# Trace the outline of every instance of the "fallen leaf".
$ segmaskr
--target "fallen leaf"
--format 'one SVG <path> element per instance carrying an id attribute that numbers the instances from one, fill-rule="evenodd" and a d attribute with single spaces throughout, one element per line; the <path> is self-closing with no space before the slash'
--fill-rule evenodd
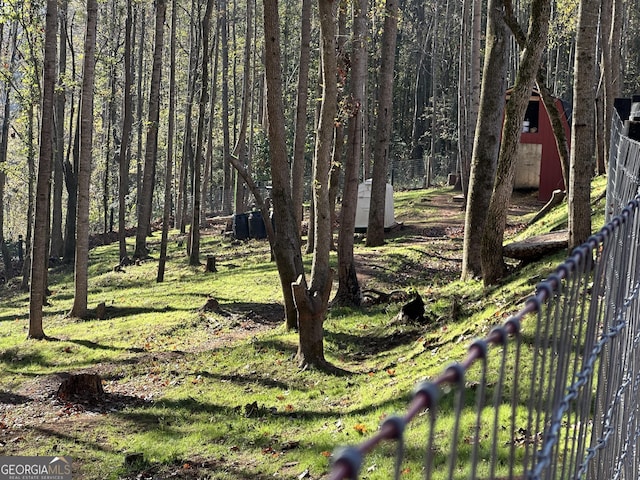
<path id="1" fill-rule="evenodd" d="M 366 425 L 359 423 L 355 425 L 354 428 L 358 433 L 363 434 L 367 432 L 367 428 Z"/>

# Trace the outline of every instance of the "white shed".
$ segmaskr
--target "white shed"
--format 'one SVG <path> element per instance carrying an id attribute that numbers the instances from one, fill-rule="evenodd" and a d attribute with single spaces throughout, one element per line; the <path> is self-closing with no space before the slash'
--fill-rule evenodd
<path id="1" fill-rule="evenodd" d="M 367 230 L 369 216 L 372 180 L 369 179 L 359 185 L 356 211 L 355 228 L 357 232 L 363 232 Z M 389 229 L 396 225 L 394 213 L 393 190 L 392 184 L 386 184 L 385 203 L 384 228 Z"/>

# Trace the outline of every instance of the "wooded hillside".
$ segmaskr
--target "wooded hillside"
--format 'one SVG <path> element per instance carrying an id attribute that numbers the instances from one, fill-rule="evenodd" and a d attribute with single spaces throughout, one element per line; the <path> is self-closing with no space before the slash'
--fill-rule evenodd
<path id="1" fill-rule="evenodd" d="M 516 138 L 521 130 L 523 106 L 517 108 L 516 95 L 524 99 L 534 87 L 544 101 L 562 98 L 568 109 L 590 118 L 576 144 L 584 148 L 576 159 L 582 179 L 565 178 L 565 185 L 585 185 L 584 177 L 607 169 L 608 135 L 613 98 L 640 91 L 639 0 L 546 0 L 515 2 L 504 0 L 411 1 L 331 1 L 157 0 L 86 2 L 5 0 L 0 8 L 0 122 L 0 233 L 5 279 L 23 273 L 25 288 L 31 274 L 45 288 L 47 259 L 76 264 L 76 295 L 83 296 L 88 235 L 117 231 L 120 237 L 119 263 L 148 255 L 145 240 L 152 224 L 190 234 L 185 246 L 191 265 L 200 263 L 198 227 L 208 217 L 259 209 L 268 217 L 271 197 L 275 217 L 286 232 L 268 232 L 278 248 L 299 233 L 303 204 L 319 209 L 310 218 L 308 252 L 316 250 L 311 285 L 328 281 L 320 270 L 332 240 L 331 229 L 342 205 L 354 206 L 354 182 L 374 177 L 374 191 L 383 191 L 387 181 L 397 189 L 422 187 L 455 179 L 465 195 L 474 181 L 473 167 L 484 133 L 482 119 L 494 118 L 487 152 L 486 184 L 475 185 L 486 197 L 468 196 L 467 208 L 477 207 L 481 218 L 468 217 L 465 258 L 480 259 L 480 243 L 501 245 L 501 193 L 489 208 L 497 167 L 506 87 L 514 85 L 505 124 Z M 513 181 L 513 151 L 503 144 L 494 192 L 509 191 Z M 477 264 L 465 262 L 464 274 L 483 274 L 489 283 L 500 279 L 502 264 L 500 256 Z M 277 257 L 279 268 L 290 272 L 282 278 L 288 320 L 293 303 L 286 289 L 302 273 L 300 261 Z M 578 242 L 587 226 L 577 211 L 570 222 L 570 238 Z M 21 273 L 11 263 L 19 236 L 23 238 L 26 261 Z M 497 224 L 498 238 L 481 237 L 487 210 Z M 137 233 L 135 251 L 127 251 L 123 235 L 134 226 Z M 376 229 L 370 227 L 368 244 L 380 243 Z M 72 312 L 81 317 L 86 307 L 81 299 Z M 581 72 L 581 90 L 574 81 L 574 72 Z M 370 200 L 379 214 L 378 193 Z M 347 260 L 341 282 L 350 276 Z M 596 3 L 597 14 L 582 9 Z M 31 268 L 31 257 L 44 267 Z M 494 42 L 504 42 L 499 55 Z M 349 244 L 341 249 L 348 258 Z"/>

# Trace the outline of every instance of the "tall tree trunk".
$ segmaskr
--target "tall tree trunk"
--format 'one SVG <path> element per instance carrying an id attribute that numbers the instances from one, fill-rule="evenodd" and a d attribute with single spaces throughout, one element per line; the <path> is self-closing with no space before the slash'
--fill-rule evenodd
<path id="1" fill-rule="evenodd" d="M 345 145 L 345 138 L 346 130 L 344 125 L 345 117 L 345 111 L 338 111 L 334 120 L 334 138 L 332 156 L 330 163 L 329 184 L 330 226 L 331 231 L 330 240 L 330 250 L 337 250 L 333 238 L 333 227 L 336 223 L 337 219 L 336 207 L 337 199 L 344 167 Z M 338 29 L 336 37 L 336 49 L 337 61 L 336 68 L 337 76 L 336 99 L 337 105 L 344 105 L 345 100 L 345 91 L 347 79 L 347 74 L 350 64 L 350 60 L 346 51 L 347 25 L 346 8 L 338 8 Z"/>
<path id="2" fill-rule="evenodd" d="M 428 34 L 427 25 L 425 17 L 425 6 L 422 2 L 416 5 L 416 41 L 419 45 L 417 54 L 415 75 L 413 89 L 413 104 L 412 121 L 410 161 L 418 160 L 422 161 L 424 157 L 424 141 L 422 137 L 425 131 L 424 110 L 427 97 L 424 66 L 426 55 L 426 47 L 428 39 Z"/>
<path id="3" fill-rule="evenodd" d="M 430 67 L 431 73 L 431 106 L 432 112 L 430 129 L 431 133 L 430 154 L 425 167 L 425 176 L 423 184 L 425 188 L 430 188 L 432 184 L 433 166 L 436 160 L 436 155 L 438 147 L 439 134 L 438 131 L 438 119 L 439 77 L 438 66 L 441 60 L 438 57 L 438 46 L 437 41 L 439 37 L 439 1 L 434 4 L 434 21 L 432 34 L 431 53 L 431 63 Z"/>
<path id="4" fill-rule="evenodd" d="M 88 285 L 89 226 L 90 189 L 93 137 L 93 119 L 95 64 L 96 32 L 97 26 L 97 0 L 87 0 L 87 19 L 84 49 L 83 79 L 82 84 L 80 116 L 80 152 L 78 170 L 78 180 L 77 191 L 78 195 L 76 233 L 76 246 L 74 276 L 75 284 L 74 301 L 70 313 L 72 317 L 85 318 L 87 313 Z"/>
<path id="5" fill-rule="evenodd" d="M 221 0 L 220 10 L 221 32 L 222 76 L 222 86 L 221 90 L 222 110 L 223 148 L 223 206 L 222 210 L 225 215 L 231 213 L 232 207 L 232 181 L 233 173 L 229 159 L 231 146 L 229 116 L 229 56 L 228 33 L 228 26 L 227 5 L 226 0 Z"/>
<path id="6" fill-rule="evenodd" d="M 341 214 L 337 248 L 338 254 L 338 289 L 333 300 L 334 305 L 351 306 L 359 306 L 361 302 L 361 291 L 356 272 L 353 250 L 358 186 L 358 171 L 362 157 L 362 143 L 364 118 L 362 106 L 365 100 L 366 66 L 365 58 L 367 54 L 366 47 L 368 0 L 359 0 L 353 3 L 353 38 L 351 60 L 351 96 L 350 100 L 347 139 L 347 150 L 344 169 L 345 173 Z"/>
<path id="7" fill-rule="evenodd" d="M 291 181 L 292 181 L 292 189 L 293 203 L 296 208 L 296 222 L 300 233 L 303 214 L 304 172 L 306 162 L 305 153 L 306 149 L 307 131 L 308 91 L 309 80 L 310 58 L 311 22 L 312 0 L 301 0 L 301 23 L 300 54 L 298 70 L 298 79 L 296 101 L 295 126 Z"/>
<path id="8" fill-rule="evenodd" d="M 76 238 L 76 223 L 77 201 L 77 176 L 79 160 L 80 140 L 80 115 L 73 115 L 73 117 L 70 121 L 72 125 L 75 121 L 75 128 L 70 154 L 72 161 L 67 157 L 64 170 L 65 184 L 67 191 L 67 210 L 65 228 L 65 247 L 63 261 L 66 265 L 75 262 Z"/>
<path id="9" fill-rule="evenodd" d="M 27 134 L 27 154 L 28 176 L 28 202 L 26 216 L 27 231 L 25 238 L 25 256 L 21 274 L 22 274 L 21 291 L 29 291 L 29 286 L 30 274 L 32 265 L 33 231 L 34 227 L 35 195 L 35 181 L 36 177 L 35 160 L 34 129 L 34 106 L 31 102 L 28 107 Z"/>
<path id="10" fill-rule="evenodd" d="M 601 6 L 601 24 L 600 29 L 602 33 L 602 71 L 604 78 L 604 90 L 603 95 L 604 99 L 603 110 L 604 163 L 597 173 L 604 173 L 608 171 L 612 114 L 614 110 L 614 99 L 620 96 L 622 82 L 620 73 L 621 53 L 621 42 L 623 15 L 623 0 L 608 0 Z M 610 3 L 609 15 L 605 14 L 605 3 Z"/>
<path id="11" fill-rule="evenodd" d="M 315 246 L 313 252 L 311 279 L 308 289 L 302 274 L 292 287 L 298 313 L 299 331 L 299 340 L 297 358 L 299 367 L 312 366 L 322 367 L 326 365 L 323 346 L 323 324 L 327 309 L 332 282 L 332 273 L 329 267 L 329 257 L 331 242 L 331 221 L 329 193 L 329 175 L 337 105 L 336 23 L 335 19 L 337 2 L 330 0 L 319 0 L 319 10 L 321 37 L 322 87 L 322 100 L 316 141 L 313 183 L 313 190 L 315 210 Z"/>
<path id="12" fill-rule="evenodd" d="M 475 135 L 466 208 L 462 274 L 463 280 L 481 274 L 481 240 L 486 222 L 486 217 L 494 182 L 502 128 L 505 100 L 507 63 L 509 47 L 509 37 L 504 15 L 504 2 L 500 0 L 489 0 L 485 54 L 479 112 Z"/>
<path id="13" fill-rule="evenodd" d="M 559 155 L 563 178 L 566 192 L 568 191 L 569 183 L 569 171 L 570 157 L 568 141 L 563 121 L 561 117 L 565 114 L 559 110 L 559 100 L 553 97 L 546 83 L 546 79 L 541 66 L 536 81 L 540 95 L 546 111 L 551 123 L 554 136 Z"/>
<path id="14" fill-rule="evenodd" d="M 53 175 L 52 215 L 50 249 L 50 257 L 55 258 L 61 258 L 64 254 L 63 221 L 63 210 L 62 206 L 64 182 L 65 134 L 65 113 L 66 91 L 65 79 L 66 73 L 67 41 L 66 37 L 67 27 L 67 16 L 68 2 L 65 0 L 60 2 L 59 9 L 59 51 L 58 74 L 58 84 L 55 95 L 55 120 L 54 127 L 56 131 Z"/>
<path id="15" fill-rule="evenodd" d="M 590 185 L 594 170 L 593 152 L 595 85 L 596 51 L 599 2 L 592 0 L 580 0 L 574 72 L 574 84 L 569 194 L 568 198 L 569 212 L 568 226 L 569 230 L 569 249 L 575 248 L 587 240 L 591 233 Z"/>
<path id="16" fill-rule="evenodd" d="M 156 7 L 155 43 L 154 49 L 153 62 L 149 100 L 149 116 L 147 124 L 147 133 L 145 151 L 145 159 L 143 179 L 142 194 L 139 198 L 141 205 L 136 234 L 136 244 L 134 258 L 146 258 L 149 252 L 146 245 L 146 237 L 149 229 L 152 211 L 152 205 L 155 170 L 157 157 L 158 128 L 160 100 L 160 85 L 162 69 L 162 56 L 164 37 L 164 23 L 166 8 L 166 0 L 157 0 Z"/>
<path id="17" fill-rule="evenodd" d="M 133 102 L 131 91 L 133 82 L 132 45 L 132 31 L 133 15 L 131 2 L 127 2 L 127 17 L 125 21 L 125 39 L 123 65 L 124 69 L 123 114 L 122 135 L 118 155 L 119 170 L 118 219 L 119 257 L 120 262 L 126 261 L 128 257 L 126 242 L 126 230 L 127 208 L 126 200 L 129 192 L 129 177 L 131 134 L 133 122 Z"/>
<path id="18" fill-rule="evenodd" d="M 195 21 L 192 18 L 190 28 L 189 74 L 185 106 L 185 122 L 183 138 L 182 158 L 178 186 L 178 192 L 176 216 L 177 227 L 181 233 L 185 233 L 187 220 L 188 201 L 187 183 L 189 167 L 192 163 L 193 159 L 193 147 L 192 143 L 193 127 L 192 113 L 196 87 L 198 63 L 200 53 L 200 38 L 197 32 L 198 28 Z M 192 0 L 191 12 L 196 10 L 196 1 Z"/>
<path id="19" fill-rule="evenodd" d="M 8 78 L 4 83 L 4 104 L 2 125 L 0 131 L 0 252 L 3 258 L 5 281 L 14 276 L 11 257 L 4 236 L 4 202 L 6 179 L 6 171 L 5 167 L 7 159 L 7 152 L 8 148 L 11 107 L 10 97 L 11 83 Z M 16 43 L 18 22 L 14 20 L 9 34 L 8 61 L 3 62 L 8 66 L 8 73 L 11 79 L 13 75 L 17 52 Z M 1 28 L 0 30 L 0 45 L 3 37 Z"/>
<path id="20" fill-rule="evenodd" d="M 143 107 L 144 101 L 144 84 L 143 80 L 144 54 L 144 42 L 146 35 L 146 14 L 144 5 L 139 5 L 140 27 L 138 46 L 137 83 L 137 140 L 136 163 L 136 219 L 140 218 L 142 208 L 144 203 L 143 194 L 143 168 L 142 164 L 143 152 L 143 134 L 145 122 L 144 121 L 144 111 Z"/>
<path id="21" fill-rule="evenodd" d="M 214 63 L 212 70 L 212 76 L 209 97 L 209 116 L 208 127 L 206 135 L 207 139 L 207 146 L 204 161 L 204 169 L 202 178 L 201 205 L 201 214 L 203 218 L 207 210 L 211 210 L 213 207 L 211 192 L 212 192 L 211 178 L 212 174 L 214 149 L 213 135 L 215 122 L 215 114 L 217 102 L 217 82 L 218 78 L 220 22 L 216 21 L 216 27 L 214 45 L 213 47 Z"/>
<path id="22" fill-rule="evenodd" d="M 386 198 L 387 168 L 390 140 L 393 118 L 393 83 L 398 17 L 398 0 L 386 0 L 384 26 L 381 51 L 381 63 L 379 81 L 377 128 L 374 149 L 373 171 L 370 204 L 366 243 L 368 247 L 381 246 L 384 242 L 385 196 Z"/>
<path id="23" fill-rule="evenodd" d="M 274 217 L 277 226 L 273 250 L 283 293 L 287 326 L 297 325 L 297 312 L 293 297 L 292 285 L 303 272 L 302 256 L 300 246 L 300 238 L 296 224 L 295 206 L 292 201 L 290 172 L 286 152 L 284 108 L 283 104 L 279 17 L 277 0 L 264 0 L 263 16 L 264 20 L 265 54 L 266 102 L 268 117 L 269 152 L 272 183 L 272 194 Z"/>
<path id="24" fill-rule="evenodd" d="M 171 211 L 171 201 L 172 197 L 171 193 L 173 180 L 173 157 L 176 113 L 176 52 L 177 0 L 172 0 L 171 9 L 170 63 L 169 94 L 169 110 L 165 178 L 163 217 L 158 270 L 156 280 L 159 284 L 164 281 L 164 277 L 167 255 L 167 247 L 169 226 Z"/>
<path id="25" fill-rule="evenodd" d="M 502 251 L 507 215 L 513 189 L 518 147 L 523 121 L 539 69 L 543 51 L 547 41 L 551 8 L 550 0 L 532 0 L 529 29 L 524 49 L 520 60 L 515 83 L 507 103 L 495 184 L 488 211 L 486 225 L 482 236 L 481 251 L 482 274 L 485 285 L 492 285 L 498 282 L 506 272 Z"/>
<path id="26" fill-rule="evenodd" d="M 49 188 L 53 150 L 54 99 L 56 64 L 56 38 L 57 0 L 47 0 L 47 6 L 45 24 L 45 39 L 42 104 L 42 119 L 40 131 L 40 149 L 36 201 L 36 209 L 34 223 L 34 238 L 32 252 L 32 261 L 29 312 L 29 324 L 28 337 L 38 339 L 46 338 L 43 328 L 43 305 L 45 301 L 45 270 L 47 266 L 47 239 L 49 200 Z"/>
<path id="27" fill-rule="evenodd" d="M 247 153 L 247 132 L 249 121 L 249 113 L 251 102 L 251 51 L 252 29 L 252 9 L 251 2 L 247 1 L 245 41 L 243 67 L 242 100 L 240 122 L 237 139 L 232 156 L 239 160 L 244 165 L 246 165 Z M 236 195 L 234 211 L 239 212 L 244 211 L 246 206 L 245 203 L 243 183 L 241 175 L 236 175 Z M 266 216 L 265 222 L 269 219 Z"/>
<path id="28" fill-rule="evenodd" d="M 193 266 L 200 265 L 200 225 L 201 177 L 201 168 L 202 162 L 206 111 L 207 105 L 209 69 L 209 45 L 210 23 L 213 7 L 213 0 L 208 0 L 206 6 L 201 28 L 202 42 L 202 58 L 201 67 L 202 71 L 198 121 L 196 136 L 196 151 L 194 159 L 192 198 L 192 216 L 190 230 L 190 247 L 189 264 Z"/>

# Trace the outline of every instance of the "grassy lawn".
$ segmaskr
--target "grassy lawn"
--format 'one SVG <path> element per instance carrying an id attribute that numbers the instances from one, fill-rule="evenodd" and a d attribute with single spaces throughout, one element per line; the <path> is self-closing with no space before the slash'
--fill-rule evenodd
<path id="1" fill-rule="evenodd" d="M 402 303 L 370 305 L 357 310 L 333 308 L 325 322 L 325 352 L 328 360 L 345 371 L 343 375 L 296 369 L 297 335 L 284 329 L 279 279 L 266 241 L 235 242 L 221 235 L 216 224 L 203 234 L 201 253 L 217 257 L 218 273 L 206 273 L 203 267 L 190 267 L 177 233 L 173 231 L 164 283 L 155 283 L 157 263 L 154 259 L 115 273 L 118 254 L 117 243 L 91 249 L 89 307 L 106 304 L 106 318 L 83 320 L 66 317 L 73 300 L 73 274 L 68 267 L 54 267 L 50 272 L 51 304 L 45 307 L 44 329 L 51 341 L 27 341 L 28 295 L 9 285 L 0 289 L 0 444 L 2 455 L 68 455 L 74 459 L 74 479 L 163 478 L 261 479 L 272 478 L 322 478 L 328 474 L 331 452 L 339 445 L 358 443 L 368 437 L 388 414 L 404 412 L 416 382 L 438 375 L 451 361 L 463 359 L 469 344 L 518 309 L 537 284 L 566 256 L 566 251 L 515 270 L 500 288 L 484 289 L 480 282 L 459 282 L 462 210 L 453 200 L 454 193 L 447 188 L 395 193 L 396 216 L 406 227 L 390 233 L 386 246 L 369 250 L 359 243 L 355 244 L 365 289 L 419 293 L 426 302 L 425 322 L 411 324 L 395 320 Z M 54 395 L 65 373 L 94 372 L 102 376 L 105 398 L 91 402 L 64 402 Z M 426 419 L 419 418 L 409 427 L 405 478 L 421 478 Z M 363 478 L 390 478 L 393 446 L 385 445 L 366 458 Z M 524 231 L 527 215 L 516 218 L 511 231 L 523 237 L 562 226 L 566 219 L 566 205 Z M 444 438 L 451 429 L 450 400 L 444 400 L 436 436 Z M 221 309 L 212 312 L 201 308 L 209 298 L 216 298 Z M 157 257 L 159 232 L 149 239 L 151 255 Z M 444 447 L 438 462 L 446 462 Z M 603 179 L 595 188 L 604 189 Z"/>

